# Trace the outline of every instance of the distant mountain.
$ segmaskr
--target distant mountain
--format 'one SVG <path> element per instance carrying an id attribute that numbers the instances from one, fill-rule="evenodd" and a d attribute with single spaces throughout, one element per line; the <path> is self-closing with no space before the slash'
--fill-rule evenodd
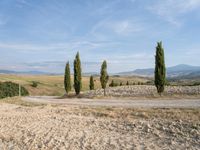
<path id="1" fill-rule="evenodd" d="M 170 67 L 167 68 L 167 77 L 170 78 L 189 78 L 187 79 L 196 78 L 200 78 L 200 66 L 193 66 L 182 64 L 176 66 Z M 145 69 L 137 69 L 133 71 L 124 72 L 118 73 L 111 73 L 108 75 L 116 75 L 135 76 L 152 77 L 154 76 L 154 68 L 149 68 Z M 4 70 L 0 70 L 0 74 L 22 74 L 39 75 L 60 75 L 64 73 L 52 73 L 37 71 L 32 71 L 22 72 L 18 71 Z M 88 73 L 83 73 L 83 76 L 91 76 L 89 75 L 97 76 L 100 74 L 96 72 L 86 72 Z"/>
<path id="2" fill-rule="evenodd" d="M 24 74 L 37 75 L 47 74 L 51 74 L 52 73 L 48 73 L 39 71 L 29 71 L 25 72 L 21 71 L 17 71 L 5 70 L 0 70 L 0 74 Z"/>
<path id="3" fill-rule="evenodd" d="M 167 70 L 167 77 L 200 77 L 200 66 L 192 66 L 184 64 L 181 64 L 176 66 L 170 67 L 168 67 Z M 154 76 L 154 68 L 149 68 L 147 69 L 137 69 L 133 71 L 127 72 L 122 72 L 118 74 L 120 75 L 131 75 L 148 76 Z"/>
<path id="4" fill-rule="evenodd" d="M 3 74 L 16 74 L 18 72 L 7 70 L 0 70 L 0 73 Z"/>

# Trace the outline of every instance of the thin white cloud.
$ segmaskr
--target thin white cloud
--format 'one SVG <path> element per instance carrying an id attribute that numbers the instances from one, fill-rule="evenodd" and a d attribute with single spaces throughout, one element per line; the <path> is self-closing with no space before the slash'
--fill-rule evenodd
<path id="1" fill-rule="evenodd" d="M 164 0 L 166 1 L 160 0 L 156 0 L 154 4 L 150 6 L 147 7 L 151 12 L 156 14 L 160 16 L 162 19 L 166 20 L 172 24 L 177 26 L 181 26 L 182 22 L 179 19 L 180 16 L 185 14 L 189 12 L 200 8 L 200 0 Z"/>
<path id="2" fill-rule="evenodd" d="M 93 49 L 99 47 L 100 47 L 107 42 L 90 41 L 79 40 L 75 41 L 72 41 L 64 43 L 46 44 L 48 45 L 42 44 L 29 44 L 11 43 L 0 43 L 0 52 L 1 50 L 1 49 L 5 49 L 21 51 L 42 51 L 57 50 L 70 49 L 68 50 L 79 49 Z"/>
<path id="3" fill-rule="evenodd" d="M 95 35 L 101 32 L 101 31 L 105 31 L 112 32 L 116 34 L 124 36 L 134 34 L 132 33 L 136 33 L 142 31 L 144 29 L 142 24 L 137 21 L 127 20 L 129 19 L 125 20 L 115 20 L 105 19 L 100 21 L 94 26 L 93 27 L 90 33 L 93 33 L 91 34 Z"/>

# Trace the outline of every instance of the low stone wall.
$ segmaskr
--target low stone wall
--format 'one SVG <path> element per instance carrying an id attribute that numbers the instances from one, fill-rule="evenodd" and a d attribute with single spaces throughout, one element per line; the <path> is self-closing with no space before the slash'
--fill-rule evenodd
<path id="1" fill-rule="evenodd" d="M 112 88 L 110 87 L 106 89 L 106 94 L 107 96 L 122 97 L 129 97 L 146 96 L 153 96 L 157 95 L 157 91 L 155 86 L 145 85 L 132 85 L 134 86 L 130 86 L 112 87 Z M 174 94 L 181 95 L 195 95 L 200 94 L 200 86 L 166 86 L 163 95 L 176 95 Z M 89 97 L 99 96 L 103 96 L 104 92 L 102 89 L 97 89 L 99 90 L 88 91 L 84 93 Z"/>

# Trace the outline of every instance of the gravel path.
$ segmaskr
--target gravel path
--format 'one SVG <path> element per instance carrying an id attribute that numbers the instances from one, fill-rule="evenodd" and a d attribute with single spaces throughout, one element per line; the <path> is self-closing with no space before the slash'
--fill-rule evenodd
<path id="1" fill-rule="evenodd" d="M 124 100 L 118 99 L 88 99 L 84 98 L 78 99 L 75 98 L 71 99 L 59 99 L 58 97 L 48 96 L 30 96 L 28 97 L 24 97 L 23 100 L 26 101 L 33 102 L 46 103 L 57 104 L 72 105 L 91 106 L 102 106 L 115 107 L 134 108 L 140 107 L 149 108 L 200 108 L 200 99 L 185 99 L 175 100 L 177 99 L 171 100 L 158 100 L 160 99 L 152 100 L 135 100 L 128 99 Z"/>

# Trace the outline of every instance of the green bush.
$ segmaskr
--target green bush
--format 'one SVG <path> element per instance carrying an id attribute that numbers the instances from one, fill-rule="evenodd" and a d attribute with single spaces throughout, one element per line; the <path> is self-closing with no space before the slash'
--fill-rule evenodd
<path id="1" fill-rule="evenodd" d="M 32 81 L 32 82 L 31 86 L 35 88 L 38 86 L 38 82 L 36 81 Z"/>
<path id="2" fill-rule="evenodd" d="M 0 99 L 3 98 L 17 96 L 19 95 L 19 84 L 18 84 L 11 82 L 0 82 Z M 22 85 L 21 87 L 21 96 L 25 96 L 30 94 L 29 93 Z"/>
<path id="3" fill-rule="evenodd" d="M 120 85 L 116 82 L 115 83 L 113 79 L 109 85 L 109 87 L 116 87 Z"/>
<path id="4" fill-rule="evenodd" d="M 193 86 L 199 86 L 200 84 L 200 82 L 197 82 L 193 83 Z"/>

